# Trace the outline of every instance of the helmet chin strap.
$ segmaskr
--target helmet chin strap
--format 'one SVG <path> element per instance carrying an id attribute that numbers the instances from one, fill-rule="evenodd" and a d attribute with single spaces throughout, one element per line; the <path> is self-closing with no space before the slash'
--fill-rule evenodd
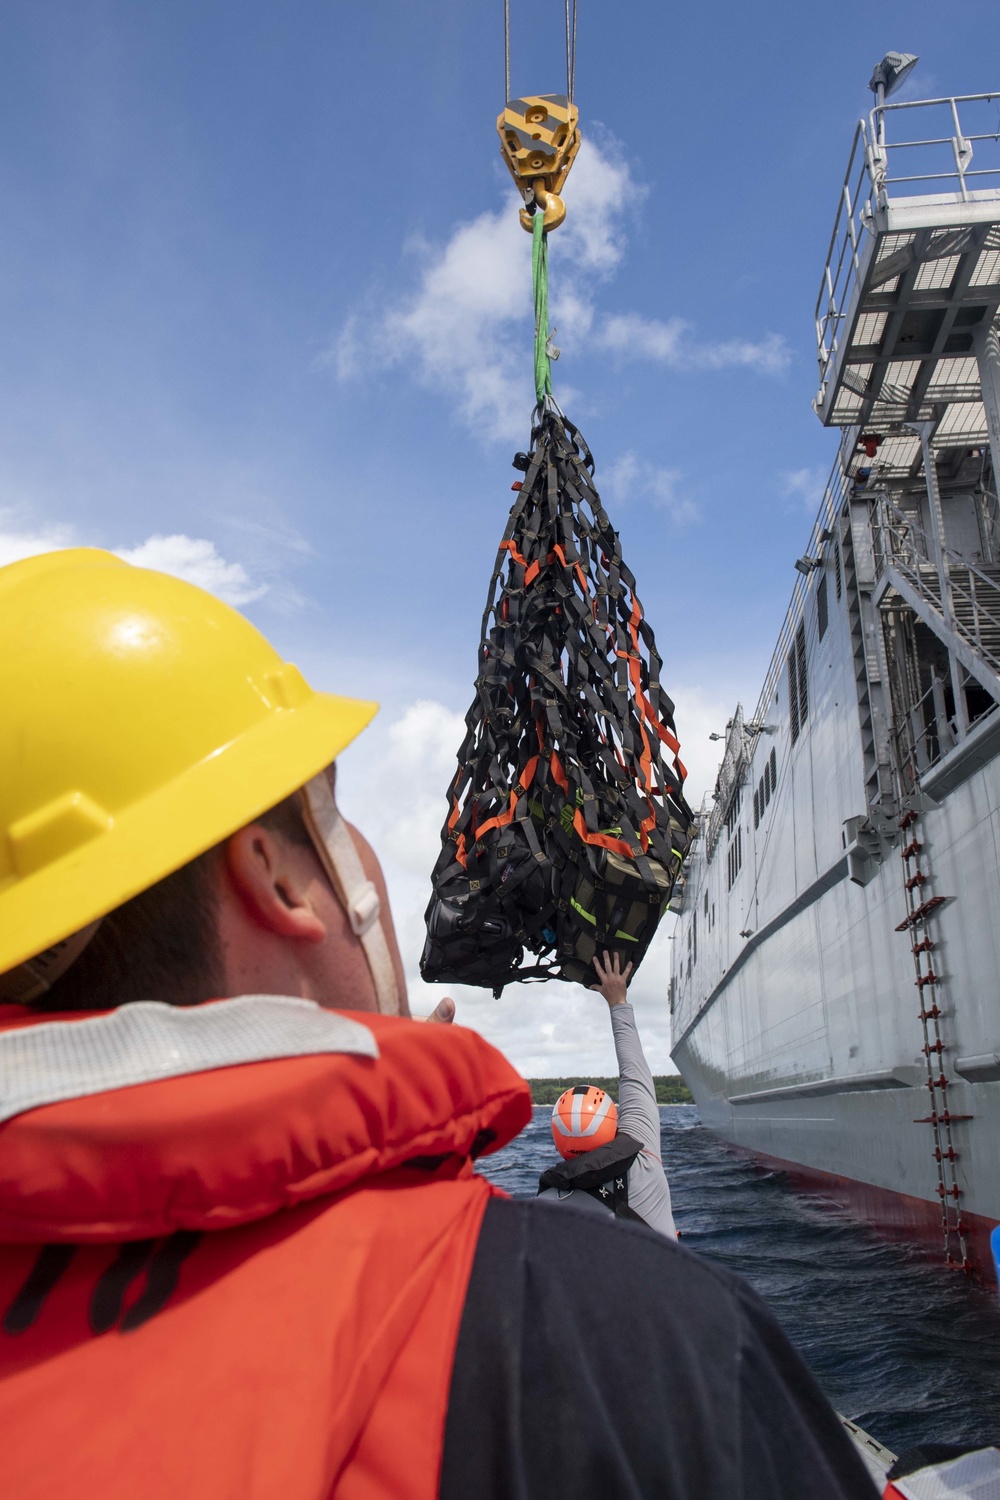
<path id="1" fill-rule="evenodd" d="M 361 942 L 373 981 L 379 1013 L 395 1015 L 400 1014 L 400 1002 L 394 966 L 381 919 L 381 904 L 377 888 L 367 877 L 350 833 L 337 807 L 327 774 L 323 771 L 304 786 L 302 795 L 304 819 L 318 855 L 336 894 L 346 913 L 352 930 Z"/>
<path id="2" fill-rule="evenodd" d="M 305 822 L 318 855 L 352 928 L 362 945 L 374 985 L 379 1013 L 397 1015 L 401 1012 L 395 970 L 381 920 L 381 905 L 377 888 L 367 877 L 349 831 L 337 808 L 327 774 L 321 773 L 303 787 L 303 809 Z M 0 1004 L 28 1004 L 42 996 L 75 962 L 101 925 L 101 918 L 0 977 Z"/>
<path id="3" fill-rule="evenodd" d="M 71 966 L 85 949 L 99 928 L 102 919 L 98 919 L 12 970 L 0 975 L 0 1004 L 28 1004 L 42 996 Z"/>

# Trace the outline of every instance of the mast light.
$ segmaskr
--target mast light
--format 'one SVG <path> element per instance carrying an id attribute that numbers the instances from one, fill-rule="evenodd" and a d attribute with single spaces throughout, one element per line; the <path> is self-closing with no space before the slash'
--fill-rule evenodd
<path id="1" fill-rule="evenodd" d="M 880 105 L 899 88 L 915 67 L 919 59 L 917 55 L 889 51 L 875 67 L 869 86 L 875 96 L 876 106 Z"/>

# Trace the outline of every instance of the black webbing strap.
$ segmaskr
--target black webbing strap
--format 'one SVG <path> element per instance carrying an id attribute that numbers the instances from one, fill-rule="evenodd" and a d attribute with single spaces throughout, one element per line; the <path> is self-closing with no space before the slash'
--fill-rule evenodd
<path id="1" fill-rule="evenodd" d="M 650 942 L 689 843 L 693 818 L 685 800 L 671 702 L 661 687 L 661 661 L 614 531 L 593 483 L 593 458 L 576 428 L 550 406 L 536 412 L 531 454 L 514 460 L 525 474 L 497 555 L 482 624 L 479 669 L 433 882 L 422 970 L 425 978 L 492 985 L 530 978 L 583 978 L 589 971 L 593 943 L 615 947 L 637 964 Z M 580 880 L 587 883 L 589 907 L 579 900 Z M 523 968 L 525 948 L 541 961 Z"/>

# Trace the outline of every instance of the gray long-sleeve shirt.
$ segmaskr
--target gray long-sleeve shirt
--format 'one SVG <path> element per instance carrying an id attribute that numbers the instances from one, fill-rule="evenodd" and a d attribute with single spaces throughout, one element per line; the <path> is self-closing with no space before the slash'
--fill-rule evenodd
<path id="1" fill-rule="evenodd" d="M 640 1042 L 633 1007 L 627 1003 L 611 1007 L 610 1011 L 619 1072 L 618 1129 L 640 1142 L 643 1148 L 630 1170 L 628 1183 L 629 1205 L 649 1226 L 673 1239 L 677 1236 L 672 1214 L 669 1187 L 662 1164 L 660 1138 L 660 1121 L 654 1082 Z"/>
<path id="2" fill-rule="evenodd" d="M 669 1189 L 661 1158 L 659 1115 L 653 1079 L 640 1042 L 633 1007 L 627 1003 L 609 1008 L 619 1071 L 618 1130 L 641 1143 L 642 1149 L 628 1173 L 628 1204 L 651 1228 L 675 1240 L 677 1235 L 672 1215 Z M 551 1189 L 541 1193 L 542 1198 L 572 1201 L 581 1208 L 593 1207 L 597 1212 L 607 1212 L 595 1199 L 585 1192 L 558 1193 Z"/>

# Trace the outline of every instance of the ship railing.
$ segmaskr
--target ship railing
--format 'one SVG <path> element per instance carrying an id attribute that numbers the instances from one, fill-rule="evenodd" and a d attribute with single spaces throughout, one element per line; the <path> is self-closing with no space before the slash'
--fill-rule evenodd
<path id="1" fill-rule="evenodd" d="M 852 294 L 861 292 L 867 263 L 867 251 L 879 215 L 904 187 L 908 203 L 914 197 L 949 194 L 962 203 L 983 195 L 983 189 L 1000 190 L 1000 94 L 994 92 L 883 104 L 858 122 L 853 138 L 815 310 L 815 322 L 821 390 L 837 353 L 843 324 L 848 315 Z M 906 126 L 916 117 L 916 138 L 887 141 L 888 124 Z M 921 127 L 933 110 L 943 122 L 933 134 L 921 135 Z"/>
<path id="2" fill-rule="evenodd" d="M 1000 578 L 991 575 L 945 544 L 942 548 L 951 600 L 943 604 L 941 596 L 941 574 L 936 563 L 934 541 L 911 517 L 899 509 L 884 491 L 877 496 L 873 529 L 876 572 L 880 577 L 887 565 L 894 566 L 943 618 L 948 626 L 966 642 L 995 672 L 1000 673 Z"/>
<path id="3" fill-rule="evenodd" d="M 706 840 L 706 858 L 711 861 L 722 828 L 734 799 L 742 783 L 752 752 L 752 747 L 756 737 L 749 733 L 743 717 L 742 705 L 738 703 L 734 714 L 728 725 L 725 750 L 713 793 L 713 805 L 708 821 Z"/>
<path id="4" fill-rule="evenodd" d="M 955 735 L 946 710 L 944 680 L 933 671 L 931 685 L 900 717 L 893 731 L 898 765 L 904 778 L 909 777 L 915 787 L 920 777 L 955 745 Z"/>
<path id="5" fill-rule="evenodd" d="M 876 575 L 880 577 L 886 565 L 892 563 L 920 572 L 935 566 L 930 539 L 913 519 L 893 503 L 884 492 L 879 492 L 876 499 L 876 507 L 873 519 L 873 545 Z"/>
<path id="6" fill-rule="evenodd" d="M 863 211 L 869 204 L 874 191 L 869 169 L 870 150 L 867 123 L 863 118 L 857 124 L 840 193 L 820 290 L 815 307 L 815 323 L 821 389 L 837 351 L 840 328 L 852 289 L 861 285 L 862 275 L 859 255 L 866 227 Z"/>
<path id="7" fill-rule="evenodd" d="M 948 683 L 936 669 L 930 668 L 930 686 L 897 717 L 892 732 L 895 743 L 896 763 L 908 788 L 918 787 L 921 778 L 959 743 L 954 717 L 948 710 Z M 979 712 L 970 716 L 970 727 L 997 712 L 997 705 L 980 707 Z"/>

